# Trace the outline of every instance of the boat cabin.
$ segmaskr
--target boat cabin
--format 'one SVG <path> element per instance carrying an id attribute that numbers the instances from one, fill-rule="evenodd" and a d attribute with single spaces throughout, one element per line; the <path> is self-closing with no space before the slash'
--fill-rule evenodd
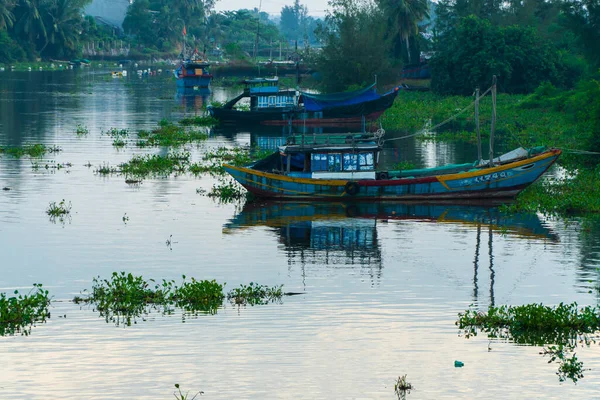
<path id="1" fill-rule="evenodd" d="M 305 135 L 288 137 L 287 143 L 279 148 L 279 152 L 255 164 L 252 168 L 270 172 L 274 172 L 292 177 L 320 179 L 376 179 L 376 173 L 381 147 L 376 137 L 371 134 L 358 134 L 353 133 L 344 135 Z"/>
<path id="2" fill-rule="evenodd" d="M 274 108 L 291 108 L 295 106 L 296 102 L 296 94 L 294 90 L 289 90 L 279 91 L 278 78 L 274 77 L 275 78 L 259 78 L 244 80 L 245 88 L 244 94 L 250 97 L 250 108 L 253 110 L 266 110 Z"/>
<path id="3" fill-rule="evenodd" d="M 182 64 L 181 68 L 183 77 L 187 76 L 189 77 L 196 76 L 209 75 L 209 68 L 210 64 L 206 62 L 192 61 L 187 61 Z"/>

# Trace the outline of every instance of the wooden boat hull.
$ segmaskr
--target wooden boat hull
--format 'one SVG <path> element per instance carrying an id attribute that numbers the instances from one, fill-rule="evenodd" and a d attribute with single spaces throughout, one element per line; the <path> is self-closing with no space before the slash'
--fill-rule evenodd
<path id="1" fill-rule="evenodd" d="M 561 153 L 559 149 L 553 149 L 530 158 L 490 168 L 478 169 L 461 173 L 429 176 L 417 178 L 409 178 L 378 180 L 361 180 L 298 178 L 254 170 L 250 168 L 225 165 L 225 170 L 250 192 L 260 197 L 287 199 L 297 199 L 392 200 L 472 199 L 513 198 L 521 191 L 540 177 L 557 160 Z"/>
<path id="2" fill-rule="evenodd" d="M 212 75 L 208 74 L 207 75 L 197 76 L 187 76 L 179 78 L 176 78 L 176 83 L 178 88 L 185 88 L 189 89 L 198 88 L 202 88 L 204 89 L 209 88 L 212 77 Z"/>
<path id="3" fill-rule="evenodd" d="M 377 119 L 386 110 L 392 105 L 399 91 L 391 91 L 391 92 L 377 99 L 356 104 L 329 108 L 321 111 L 308 112 L 303 109 L 292 109 L 288 108 L 270 109 L 251 111 L 241 111 L 219 107 L 210 108 L 209 113 L 215 118 L 226 124 L 251 124 L 274 125 L 278 126 L 287 125 L 313 125 L 336 124 L 352 124 L 357 125 L 363 123 L 363 116 L 365 121 L 372 121 Z"/>

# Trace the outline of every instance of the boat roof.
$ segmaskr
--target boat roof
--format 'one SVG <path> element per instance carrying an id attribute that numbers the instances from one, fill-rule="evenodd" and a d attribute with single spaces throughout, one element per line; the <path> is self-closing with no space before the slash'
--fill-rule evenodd
<path id="1" fill-rule="evenodd" d="M 242 82 L 246 84 L 250 84 L 269 83 L 278 83 L 278 77 L 273 77 L 275 78 L 259 78 L 247 79 L 243 81 Z"/>
<path id="2" fill-rule="evenodd" d="M 372 151 L 381 150 L 381 145 L 378 137 L 371 133 L 348 133 L 346 134 L 337 134 L 333 135 L 327 134 L 299 135 L 292 135 L 287 138 L 286 144 L 279 147 L 280 151 L 286 153 L 338 152 Z"/>
<path id="3" fill-rule="evenodd" d="M 201 61 L 197 60 L 193 61 L 187 60 L 188 61 L 184 61 L 184 63 L 186 67 L 194 66 L 205 67 L 211 65 L 206 61 Z"/>

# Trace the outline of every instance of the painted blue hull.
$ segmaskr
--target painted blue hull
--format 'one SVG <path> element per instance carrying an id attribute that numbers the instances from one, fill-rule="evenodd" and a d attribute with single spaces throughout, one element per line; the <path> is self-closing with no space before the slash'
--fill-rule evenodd
<path id="1" fill-rule="evenodd" d="M 177 87 L 180 88 L 195 89 L 193 88 L 204 89 L 209 88 L 212 77 L 210 74 L 205 76 L 188 76 L 181 78 L 176 78 Z"/>
<path id="2" fill-rule="evenodd" d="M 459 173 L 410 178 L 375 180 L 377 179 L 363 180 L 297 178 L 255 170 L 250 167 L 248 168 L 225 165 L 225 170 L 249 191 L 260 197 L 294 199 L 393 200 L 471 199 L 506 198 L 513 198 L 521 191 L 540 177 L 560 156 L 561 151 L 554 149 L 530 158 L 491 168 L 483 168 Z"/>

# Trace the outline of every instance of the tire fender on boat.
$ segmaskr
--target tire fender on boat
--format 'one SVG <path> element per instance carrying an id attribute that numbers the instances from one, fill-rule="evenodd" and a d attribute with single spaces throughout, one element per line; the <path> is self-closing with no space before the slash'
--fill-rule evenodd
<path id="1" fill-rule="evenodd" d="M 345 184 L 345 192 L 350 195 L 356 195 L 359 191 L 360 187 L 358 183 L 356 182 L 350 181 Z"/>
<path id="2" fill-rule="evenodd" d="M 389 175 L 388 172 L 382 171 L 384 172 L 378 172 L 376 176 L 377 178 L 377 180 L 387 180 L 389 179 Z"/>

